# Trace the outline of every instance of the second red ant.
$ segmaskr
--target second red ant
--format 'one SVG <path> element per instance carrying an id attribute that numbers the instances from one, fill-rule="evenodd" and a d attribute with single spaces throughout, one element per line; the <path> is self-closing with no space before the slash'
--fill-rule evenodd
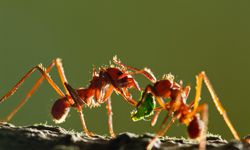
<path id="1" fill-rule="evenodd" d="M 115 63 L 125 68 L 132 70 L 136 73 L 144 74 L 153 84 L 147 85 L 144 91 L 140 100 L 137 105 L 135 110 L 131 113 L 131 116 L 134 121 L 140 120 L 153 114 L 155 110 L 155 114 L 151 122 L 152 127 L 155 124 L 159 115 L 162 110 L 166 110 L 168 112 L 161 125 L 161 130 L 157 132 L 155 137 L 151 141 L 148 145 L 146 149 L 150 150 L 153 146 L 158 137 L 164 136 L 166 132 L 173 123 L 178 119 L 181 123 L 186 125 L 187 127 L 189 137 L 193 139 L 199 139 L 200 143 L 200 149 L 205 149 L 206 143 L 206 137 L 208 118 L 208 108 L 207 103 L 199 104 L 201 95 L 202 82 L 203 80 L 210 93 L 213 101 L 217 109 L 223 118 L 233 135 L 236 140 L 240 140 L 240 138 L 227 115 L 227 114 L 215 92 L 210 81 L 204 71 L 200 72 L 196 77 L 196 92 L 194 100 L 188 104 L 187 100 L 190 90 L 190 86 L 183 87 L 182 82 L 178 83 L 174 81 L 174 76 L 170 74 L 165 74 L 161 80 L 157 80 L 154 75 L 151 71 L 148 71 L 146 75 L 144 71 L 148 69 L 139 69 L 129 66 L 124 65 L 124 64 L 117 60 L 116 59 Z M 169 117 L 173 117 L 165 127 L 164 126 Z M 159 105 L 159 108 L 155 106 L 156 101 Z M 147 75 L 150 74 L 150 76 Z"/>

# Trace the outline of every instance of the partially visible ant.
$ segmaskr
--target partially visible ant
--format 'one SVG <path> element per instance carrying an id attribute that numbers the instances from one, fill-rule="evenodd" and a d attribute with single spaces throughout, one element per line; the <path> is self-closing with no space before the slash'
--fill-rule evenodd
<path id="1" fill-rule="evenodd" d="M 155 110 L 155 114 L 151 122 L 151 125 L 154 126 L 161 111 L 165 110 L 168 112 L 161 125 L 161 130 L 158 131 L 155 136 L 150 142 L 147 147 L 148 150 L 152 149 L 158 137 L 164 136 L 167 131 L 172 124 L 178 119 L 181 123 L 186 125 L 189 137 L 193 139 L 197 139 L 200 141 L 199 148 L 201 149 L 205 149 L 206 143 L 206 137 L 208 118 L 208 105 L 205 103 L 199 104 L 201 95 L 202 81 L 204 81 L 207 88 L 211 95 L 213 101 L 217 109 L 222 116 L 233 135 L 236 140 L 240 140 L 239 136 L 228 117 L 225 110 L 222 105 L 213 88 L 207 76 L 204 71 L 200 72 L 196 77 L 196 94 L 194 100 L 189 104 L 186 102 L 190 91 L 190 86 L 183 87 L 182 82 L 178 83 L 174 81 L 174 76 L 170 74 L 165 74 L 161 80 L 156 80 L 152 72 L 148 73 L 151 77 L 146 76 L 143 70 L 137 69 L 130 66 L 127 66 L 118 61 L 114 63 L 132 70 L 133 70 L 137 73 L 143 74 L 153 83 L 146 86 L 142 95 L 141 99 L 136 106 L 136 110 L 132 111 L 131 116 L 134 121 L 140 120 L 153 114 Z M 164 127 L 169 117 L 172 117 L 169 123 Z M 161 107 L 156 107 L 156 101 Z M 170 101 L 166 101 L 163 99 L 170 99 Z"/>
<path id="2" fill-rule="evenodd" d="M 54 102 L 51 112 L 53 119 L 56 123 L 60 123 L 64 122 L 68 114 L 71 107 L 76 109 L 80 116 L 82 128 L 86 135 L 90 137 L 94 135 L 87 129 L 82 110 L 83 106 L 94 107 L 98 106 L 102 103 L 106 103 L 106 107 L 108 114 L 108 118 L 109 132 L 112 137 L 116 136 L 115 135 L 113 130 L 112 115 L 111 98 L 110 100 L 111 95 L 114 91 L 123 97 L 125 101 L 134 106 L 136 106 L 137 102 L 133 100 L 131 95 L 128 90 L 130 88 L 135 88 L 140 91 L 141 90 L 138 84 L 132 76 L 131 76 L 129 71 L 122 67 L 115 67 L 113 64 L 108 67 L 100 67 L 98 73 L 94 67 L 93 71 L 93 75 L 89 85 L 87 88 L 81 88 L 73 89 L 68 83 L 64 71 L 62 64 L 61 59 L 57 58 L 58 59 L 53 60 L 49 66 L 45 68 L 40 64 L 34 67 L 26 73 L 16 85 L 6 94 L 0 99 L 0 103 L 6 100 L 10 96 L 15 93 L 19 86 L 36 70 L 40 71 L 42 75 L 37 81 L 33 87 L 28 93 L 25 98 L 21 101 L 13 111 L 7 115 L 7 117 L 0 122 L 6 122 L 11 120 L 12 118 L 18 111 L 27 101 L 37 89 L 45 78 L 48 82 L 58 94 L 60 98 Z M 60 89 L 48 74 L 55 65 L 62 83 L 65 90 L 65 93 L 60 90 Z M 142 74 L 149 76 L 146 71 Z M 117 60 L 116 55 L 112 60 Z"/>

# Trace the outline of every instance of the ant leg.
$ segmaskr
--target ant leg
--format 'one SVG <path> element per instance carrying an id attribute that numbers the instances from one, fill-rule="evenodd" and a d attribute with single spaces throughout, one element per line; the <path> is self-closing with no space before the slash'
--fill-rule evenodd
<path id="1" fill-rule="evenodd" d="M 113 91 L 114 88 L 111 84 L 106 91 L 104 98 L 100 101 L 103 102 L 107 101 L 106 102 L 106 107 L 108 115 L 108 120 L 109 130 L 111 137 L 115 137 L 114 131 L 113 128 L 113 124 L 112 117 L 113 113 L 112 112 L 111 99 L 110 97 Z"/>
<path id="2" fill-rule="evenodd" d="M 108 119 L 109 131 L 112 138 L 116 137 L 115 136 L 114 129 L 113 131 L 113 127 L 112 114 L 113 116 L 111 102 L 111 98 L 109 97 L 106 102 L 106 107 L 108 115 Z"/>
<path id="3" fill-rule="evenodd" d="M 124 92 L 120 93 L 124 98 L 127 102 L 134 106 L 138 105 L 137 104 L 137 103 L 134 99 L 130 98 L 127 97 L 125 93 L 127 92 L 122 91 Z M 125 91 L 127 91 L 126 89 Z"/>
<path id="4" fill-rule="evenodd" d="M 77 107 L 77 111 L 79 112 L 81 124 L 83 130 L 86 134 L 88 137 L 91 137 L 95 135 L 91 132 L 87 130 L 89 129 L 87 129 L 85 121 L 83 111 L 82 113 L 82 109 L 79 105 L 79 107 Z"/>
<path id="5" fill-rule="evenodd" d="M 207 132 L 208 120 L 208 108 L 207 104 L 203 104 L 198 107 L 198 111 L 201 112 L 201 116 L 202 114 L 201 118 L 204 123 L 204 129 L 203 127 L 202 132 L 200 138 L 199 150 L 205 150 L 206 148 L 206 136 Z"/>
<path id="6" fill-rule="evenodd" d="M 41 65 L 43 64 L 40 64 L 36 66 L 29 70 L 19 81 L 11 90 L 0 99 L 0 103 L 1 103 L 7 99 L 9 97 L 14 94 L 20 85 L 36 70 L 39 70 L 41 73 L 43 77 L 40 78 L 46 78 L 51 85 L 60 96 L 64 96 L 64 94 L 59 88 L 53 81 L 47 73 L 45 68 Z M 51 65 L 52 68 L 54 66 L 54 62 L 53 61 L 50 65 Z"/>
<path id="7" fill-rule="evenodd" d="M 133 88 L 133 87 L 137 89 L 139 91 L 141 91 L 141 89 L 137 81 L 135 81 L 135 79 L 130 77 L 128 78 L 127 78 L 125 83 L 121 83 L 118 85 L 125 87 L 123 86 L 128 87 Z M 121 79 L 126 76 L 128 75 L 126 73 L 125 76 L 123 76 L 125 74 L 122 75 L 120 75 L 124 77 L 121 78 L 119 76 L 119 80 L 123 80 Z"/>
<path id="8" fill-rule="evenodd" d="M 162 110 L 166 108 L 159 107 L 154 109 L 155 113 L 155 114 L 151 121 L 151 126 L 154 126 L 155 125 L 159 115 Z M 170 113 L 167 114 L 169 115 L 166 115 L 162 123 L 161 124 L 161 128 L 163 128 L 163 126 L 166 122 L 170 116 Z M 166 103 L 166 105 L 169 105 L 169 103 Z"/>
<path id="9" fill-rule="evenodd" d="M 158 119 L 159 115 L 162 110 L 163 109 L 157 109 L 156 111 L 155 109 L 155 114 L 152 119 L 151 122 L 151 126 L 154 126 L 156 123 Z"/>
<path id="10" fill-rule="evenodd" d="M 10 121 L 12 118 L 22 107 L 32 95 L 42 82 L 44 78 L 46 78 L 50 84 L 61 97 L 65 96 L 64 95 L 64 94 L 53 81 L 49 76 L 47 73 L 51 70 L 55 63 L 52 60 L 52 62 L 47 69 L 44 69 L 41 64 L 32 68 L 29 72 L 25 74 L 23 78 L 5 95 L 0 99 L 0 102 L 2 102 L 7 99 L 7 98 L 15 93 L 18 88 L 25 80 L 26 79 L 37 69 L 43 74 L 42 77 L 39 78 L 33 87 L 28 93 L 24 99 L 19 103 L 13 111 L 8 114 L 6 118 L 1 121 Z"/>
<path id="11" fill-rule="evenodd" d="M 101 103 L 105 102 L 111 95 L 113 93 L 114 87 L 111 85 L 109 85 L 109 86 L 105 93 L 104 98 L 99 102 Z"/>
<path id="12" fill-rule="evenodd" d="M 119 77 L 119 79 L 123 78 L 125 76 L 130 75 L 141 74 L 143 75 L 153 83 L 155 83 L 157 80 L 153 73 L 152 72 L 149 68 L 139 69 L 134 68 L 132 69 L 132 67 L 126 66 L 128 69 L 132 70 L 136 71 L 134 72 L 124 73 L 123 75 Z"/>
<path id="13" fill-rule="evenodd" d="M 79 95 L 77 91 L 78 90 L 73 89 L 69 84 L 65 83 L 65 85 L 70 94 L 70 98 L 73 99 L 74 103 L 75 102 L 73 106 L 77 111 L 79 113 L 81 124 L 83 130 L 86 134 L 88 137 L 92 137 L 94 134 L 88 131 L 88 129 L 87 129 L 85 121 L 83 111 L 82 113 L 82 108 L 84 107 L 82 107 L 84 104 L 82 100 L 83 100 Z"/>
<path id="14" fill-rule="evenodd" d="M 124 64 L 119 60 L 118 60 L 117 56 L 114 56 L 113 58 L 113 62 L 118 65 L 124 68 L 127 68 L 131 70 L 136 71 L 134 72 L 125 74 L 119 78 L 122 78 L 127 75 L 140 74 L 142 74 L 147 78 L 153 83 L 155 83 L 157 80 L 153 73 L 152 72 L 149 68 L 139 69 L 129 66 L 128 66 Z"/>
<path id="15" fill-rule="evenodd" d="M 160 97 L 156 97 L 156 99 L 160 106 L 166 109 L 165 101 Z"/>
<path id="16" fill-rule="evenodd" d="M 57 68 L 59 76 L 61 80 L 61 81 L 66 93 L 66 95 L 70 95 L 70 94 L 65 84 L 66 83 L 68 83 L 67 78 L 66 78 L 62 64 L 62 62 L 60 58 L 56 58 L 55 60 L 55 64 Z"/>
<path id="17" fill-rule="evenodd" d="M 6 122 L 11 120 L 13 117 L 22 107 L 27 101 L 39 86 L 42 82 L 44 78 L 43 76 L 39 78 L 33 87 L 28 93 L 24 99 L 22 99 L 20 103 L 15 107 L 13 111 L 8 114 L 2 121 Z M 46 70 L 47 73 L 52 69 L 53 65 L 53 64 L 52 62 Z M 6 98 L 8 98 L 7 96 Z"/>
<path id="18" fill-rule="evenodd" d="M 159 104 L 161 107 L 165 109 L 166 107 L 165 101 L 160 97 L 155 95 L 153 91 L 153 86 L 151 85 L 147 85 L 144 91 L 141 99 L 138 103 L 138 105 L 143 101 L 145 96 L 146 96 L 147 93 L 150 93 L 155 96 L 156 100 Z"/>
<path id="19" fill-rule="evenodd" d="M 188 127 L 189 137 L 192 138 L 199 138 L 199 150 L 205 150 L 206 148 L 206 136 L 207 132 L 208 118 L 208 105 L 206 104 L 202 104 L 197 107 L 197 109 L 196 114 L 192 115 L 187 114 L 186 119 L 191 120 L 193 120 L 187 124 L 186 124 Z M 201 114 L 201 120 L 198 116 L 199 119 L 197 121 L 197 117 L 196 117 L 195 121 L 193 117 L 197 115 L 199 111 Z M 192 113 L 191 111 L 190 113 Z"/>
<path id="20" fill-rule="evenodd" d="M 125 93 L 127 93 L 123 90 L 125 89 L 121 90 L 120 88 L 115 88 L 116 93 L 119 93 L 125 100 L 126 101 L 129 103 L 133 106 L 137 106 L 137 102 L 131 98 L 128 98 Z"/>
<path id="21" fill-rule="evenodd" d="M 168 111 L 167 114 L 164 118 L 164 119 L 161 124 L 161 128 L 163 129 L 164 125 L 167 121 L 168 119 L 171 115 L 170 111 L 169 113 Z"/>
<path id="22" fill-rule="evenodd" d="M 173 116 L 173 117 L 167 125 L 166 127 L 161 130 L 156 134 L 159 136 L 164 136 L 164 135 L 170 127 L 175 121 L 175 120 L 180 118 L 181 114 L 180 113 Z"/>
<path id="23" fill-rule="evenodd" d="M 213 101 L 214 102 L 217 109 L 222 116 L 223 118 L 230 130 L 236 140 L 240 140 L 240 138 L 238 134 L 232 124 L 229 118 L 218 97 L 217 96 L 213 87 L 209 80 L 204 71 L 203 71 L 197 75 L 196 78 L 196 95 L 193 104 L 193 111 L 191 112 L 191 116 L 192 115 L 196 114 L 198 105 L 200 99 L 202 83 L 202 80 L 204 80 L 205 84 L 209 91 Z"/>
<path id="24" fill-rule="evenodd" d="M 185 97 L 185 99 L 187 99 L 189 95 L 191 88 L 190 86 L 186 86 L 183 91 L 184 91 Z"/>
<path id="25" fill-rule="evenodd" d="M 158 138 L 159 137 L 164 135 L 170 127 L 175 121 L 177 119 L 182 115 L 180 114 L 178 114 L 174 116 L 167 125 L 164 129 L 162 129 L 158 132 L 157 133 L 153 139 L 148 143 L 150 144 L 148 144 L 146 149 L 149 150 L 151 150 L 155 143 Z"/>

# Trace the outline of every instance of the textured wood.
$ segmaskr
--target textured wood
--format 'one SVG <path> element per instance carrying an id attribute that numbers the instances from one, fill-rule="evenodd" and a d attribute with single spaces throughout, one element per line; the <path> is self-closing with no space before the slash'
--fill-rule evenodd
<path id="1" fill-rule="evenodd" d="M 11 124 L 4 123 L 0 125 L 0 150 L 65 150 L 84 150 L 93 149 L 97 150 L 116 149 L 123 149 L 121 150 L 130 149 L 128 150 L 134 149 L 141 150 L 145 149 L 146 145 L 153 135 L 149 134 L 138 135 L 131 133 L 122 133 L 112 140 L 110 137 L 107 137 L 98 135 L 93 138 L 87 138 L 84 134 L 66 130 L 60 127 L 57 127 L 45 125 L 34 125 L 21 127 L 17 127 Z M 197 149 L 197 143 L 194 141 L 182 138 L 176 138 L 162 137 L 155 145 L 154 149 L 165 149 L 176 150 Z M 229 149 L 235 150 L 240 149 L 250 149 L 250 145 L 244 144 L 243 143 L 234 141 L 228 142 L 224 140 L 218 136 L 212 135 L 208 135 L 207 149 L 216 149 L 220 150 Z"/>

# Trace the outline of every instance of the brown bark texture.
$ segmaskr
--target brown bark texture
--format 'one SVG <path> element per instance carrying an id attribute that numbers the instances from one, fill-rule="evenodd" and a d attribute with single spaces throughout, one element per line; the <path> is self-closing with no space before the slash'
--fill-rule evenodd
<path id="1" fill-rule="evenodd" d="M 134 150 L 132 149 L 140 150 L 144 150 L 150 140 L 154 135 L 147 133 L 140 135 L 128 132 L 119 134 L 116 138 L 111 139 L 110 137 L 106 136 L 97 135 L 93 138 L 89 138 L 82 133 L 72 131 L 68 131 L 60 127 L 56 126 L 52 126 L 39 124 L 39 125 L 22 126 L 18 127 L 8 123 L 2 123 L 0 126 L 0 150 L 88 150 L 92 149 L 97 150 Z M 193 150 L 198 149 L 198 144 L 196 141 L 182 138 L 161 137 L 156 143 L 153 149 L 184 150 Z M 206 146 L 208 150 L 241 150 L 250 149 L 250 145 L 237 141 L 227 141 L 223 139 L 219 136 L 213 135 L 208 135 L 207 140 L 207 146 Z"/>

